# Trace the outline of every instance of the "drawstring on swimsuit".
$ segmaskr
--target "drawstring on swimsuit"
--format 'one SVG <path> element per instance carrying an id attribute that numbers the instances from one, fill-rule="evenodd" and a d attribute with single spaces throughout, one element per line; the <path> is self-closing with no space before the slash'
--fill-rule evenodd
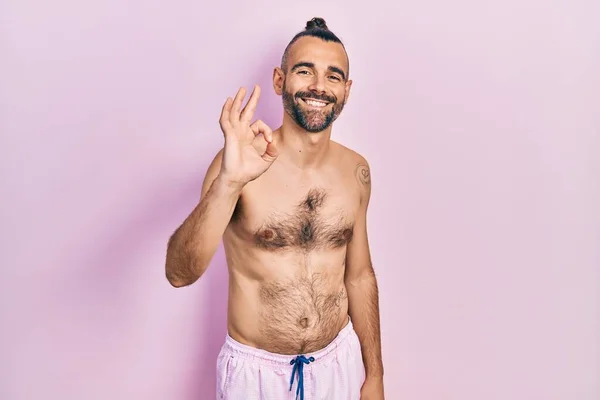
<path id="1" fill-rule="evenodd" d="M 298 383 L 296 391 L 296 400 L 298 399 L 298 395 L 300 395 L 300 400 L 304 400 L 303 372 L 303 368 L 304 364 L 308 364 L 315 361 L 314 357 L 307 358 L 303 355 L 299 355 L 290 361 L 290 365 L 294 365 L 290 382 L 290 391 L 292 390 L 295 374 L 298 373 Z"/>

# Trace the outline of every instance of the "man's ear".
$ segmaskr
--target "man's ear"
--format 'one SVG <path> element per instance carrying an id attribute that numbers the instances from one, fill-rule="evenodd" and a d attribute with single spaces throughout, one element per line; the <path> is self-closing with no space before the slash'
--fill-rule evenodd
<path id="1" fill-rule="evenodd" d="M 277 95 L 282 95 L 283 91 L 283 86 L 285 78 L 285 75 L 283 70 L 279 67 L 275 67 L 273 73 L 273 87 Z"/>
<path id="2" fill-rule="evenodd" d="M 352 80 L 348 80 L 345 85 L 345 89 L 344 104 L 346 104 L 349 98 L 350 94 L 351 87 L 353 82 Z"/>

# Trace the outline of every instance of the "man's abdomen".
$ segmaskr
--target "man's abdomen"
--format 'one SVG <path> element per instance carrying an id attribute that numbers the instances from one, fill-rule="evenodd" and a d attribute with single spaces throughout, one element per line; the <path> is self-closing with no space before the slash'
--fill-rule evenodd
<path id="1" fill-rule="evenodd" d="M 278 354 L 304 354 L 322 349 L 333 340 L 348 320 L 348 304 L 346 290 L 343 279 L 343 269 L 335 271 L 321 268 L 319 271 L 310 273 L 301 271 L 281 278 L 256 281 L 240 278 L 236 281 L 235 274 L 229 301 L 229 330 L 232 337 L 240 342 Z"/>

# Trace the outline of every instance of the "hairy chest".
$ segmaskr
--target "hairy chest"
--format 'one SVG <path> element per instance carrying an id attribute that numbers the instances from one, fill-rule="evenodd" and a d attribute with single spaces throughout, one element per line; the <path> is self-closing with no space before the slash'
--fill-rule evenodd
<path id="1" fill-rule="evenodd" d="M 243 195 L 237 205 L 232 221 L 237 230 L 256 247 L 269 251 L 294 250 L 307 251 L 333 249 L 343 247 L 352 239 L 355 216 L 358 208 L 358 198 L 350 190 L 311 188 L 306 190 L 284 191 L 250 192 Z"/>

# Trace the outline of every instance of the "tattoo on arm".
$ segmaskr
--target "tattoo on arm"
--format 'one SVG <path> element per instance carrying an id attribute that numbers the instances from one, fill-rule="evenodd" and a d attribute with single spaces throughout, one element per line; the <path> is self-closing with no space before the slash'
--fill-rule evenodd
<path id="1" fill-rule="evenodd" d="M 367 187 L 370 186 L 371 182 L 371 177 L 369 168 L 366 164 L 362 164 L 362 163 L 357 165 L 356 170 L 356 175 L 359 182 L 363 185 Z"/>

